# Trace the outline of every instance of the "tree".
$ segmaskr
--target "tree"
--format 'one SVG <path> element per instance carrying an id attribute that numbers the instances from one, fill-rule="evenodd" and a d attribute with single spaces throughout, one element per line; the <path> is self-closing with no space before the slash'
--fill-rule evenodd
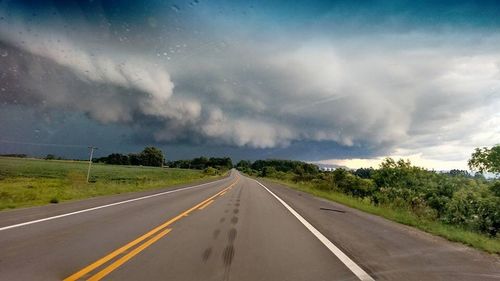
<path id="1" fill-rule="evenodd" d="M 242 160 L 238 162 L 236 166 L 237 169 L 242 171 L 245 170 L 250 169 L 251 165 L 251 162 L 247 160 Z"/>
<path id="2" fill-rule="evenodd" d="M 481 173 L 488 172 L 496 174 L 500 174 L 500 145 L 497 145 L 490 148 L 485 147 L 481 148 L 476 148 L 469 161 L 468 164 L 471 170 L 476 170 Z"/>
<path id="3" fill-rule="evenodd" d="M 160 167 L 163 165 L 164 159 L 163 152 L 159 149 L 155 147 L 146 147 L 139 155 L 140 161 L 141 159 L 141 164 L 145 166 L 156 166 Z"/>
<path id="4" fill-rule="evenodd" d="M 130 165 L 136 165 L 134 166 L 142 165 L 141 159 L 139 154 L 131 153 L 128 156 Z"/>
<path id="5" fill-rule="evenodd" d="M 464 170 L 455 169 L 451 169 L 447 174 L 451 176 L 460 177 L 471 177 L 471 176 L 468 171 Z"/>
<path id="6" fill-rule="evenodd" d="M 374 169 L 370 167 L 371 168 L 360 168 L 354 171 L 353 174 L 361 178 L 367 179 L 371 178 L 374 172 Z"/>
<path id="7" fill-rule="evenodd" d="M 125 155 L 118 153 L 113 153 L 109 155 L 108 154 L 106 161 L 105 159 L 105 163 L 109 164 L 118 165 L 129 165 L 130 163 L 129 157 L 126 155 Z"/>
<path id="8" fill-rule="evenodd" d="M 202 170 L 206 168 L 208 166 L 209 160 L 208 158 L 201 156 L 202 157 L 195 158 L 191 160 L 191 169 L 197 169 Z"/>
<path id="9" fill-rule="evenodd" d="M 53 154 L 47 154 L 45 158 L 47 160 L 52 160 L 56 159 L 56 156 Z"/>
<path id="10" fill-rule="evenodd" d="M 227 157 L 219 158 L 215 157 L 211 157 L 208 162 L 207 165 L 218 169 L 230 169 L 234 166 L 233 165 L 231 158 Z"/>

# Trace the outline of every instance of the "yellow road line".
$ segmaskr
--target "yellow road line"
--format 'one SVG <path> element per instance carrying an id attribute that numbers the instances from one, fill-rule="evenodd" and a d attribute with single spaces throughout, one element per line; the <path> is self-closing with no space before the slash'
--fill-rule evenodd
<path id="1" fill-rule="evenodd" d="M 199 207 L 198 210 L 202 210 L 215 201 L 213 200 L 208 201 L 206 204 L 205 204 Z"/>
<path id="2" fill-rule="evenodd" d="M 148 247 L 157 241 L 171 231 L 171 229 L 166 229 L 155 236 L 141 245 L 122 257 L 87 280 L 92 281 L 96 281 L 100 280 L 104 277 L 123 264 Z"/>
<path id="3" fill-rule="evenodd" d="M 227 194 L 227 190 L 218 195 L 221 196 L 223 196 L 226 192 Z"/>
<path id="4" fill-rule="evenodd" d="M 121 247 L 100 259 L 89 265 L 63 280 L 66 281 L 75 281 L 114 258 L 136 245 L 175 222 L 184 217 L 189 215 L 189 213 L 203 205 L 207 202 L 211 200 L 220 194 L 226 191 L 235 185 L 239 181 L 238 177 L 232 184 L 220 191 L 214 195 L 206 199 L 187 210 L 178 215 L 162 224 L 136 239 Z"/>

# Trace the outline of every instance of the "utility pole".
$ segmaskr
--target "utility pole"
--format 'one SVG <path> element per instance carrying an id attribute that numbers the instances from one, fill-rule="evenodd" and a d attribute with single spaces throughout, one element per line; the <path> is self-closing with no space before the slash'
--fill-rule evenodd
<path id="1" fill-rule="evenodd" d="M 88 147 L 90 150 L 90 154 L 88 170 L 87 177 L 87 184 L 89 181 L 90 173 L 92 161 L 94 149 L 95 150 L 99 149 L 96 147 L 90 146 Z"/>

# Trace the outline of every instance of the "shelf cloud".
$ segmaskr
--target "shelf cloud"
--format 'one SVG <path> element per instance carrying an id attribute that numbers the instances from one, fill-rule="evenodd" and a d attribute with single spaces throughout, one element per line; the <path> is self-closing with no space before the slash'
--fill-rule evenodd
<path id="1" fill-rule="evenodd" d="M 1 87 L 0 104 L 22 113 L 25 107 L 38 111 L 82 114 L 92 123 L 124 126 L 133 140 L 162 145 L 182 144 L 212 149 L 216 147 L 241 148 L 240 158 L 252 158 L 256 151 L 265 152 L 272 157 L 285 152 L 290 159 L 319 160 L 373 157 L 393 154 L 410 155 L 419 154 L 428 159 L 464 161 L 474 147 L 493 145 L 500 140 L 500 51 L 492 46 L 500 46 L 500 35 L 490 27 L 477 26 L 462 30 L 413 25 L 403 32 L 394 28 L 394 22 L 379 23 L 371 34 L 360 28 L 359 18 L 349 28 L 352 32 L 330 28 L 327 20 L 336 10 L 323 14 L 314 22 L 302 23 L 310 27 L 311 33 L 301 28 L 288 29 L 270 20 L 269 25 L 277 28 L 263 31 L 257 21 L 259 13 L 254 11 L 255 17 L 241 21 L 230 16 L 227 22 L 205 16 L 215 8 L 201 2 L 198 6 L 169 11 L 185 29 L 175 27 L 174 20 L 142 15 L 144 22 L 124 26 L 125 19 L 108 18 L 109 29 L 86 19 L 84 28 L 75 27 L 71 32 L 46 18 L 39 27 L 32 24 L 23 16 L 9 15 L 13 19 L 0 26 L 0 79 Z M 0 121 L 0 125 L 13 131 L 17 129 Z"/>

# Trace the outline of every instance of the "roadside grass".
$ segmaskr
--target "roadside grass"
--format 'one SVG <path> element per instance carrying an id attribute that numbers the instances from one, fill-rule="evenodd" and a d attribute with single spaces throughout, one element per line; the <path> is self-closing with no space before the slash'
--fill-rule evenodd
<path id="1" fill-rule="evenodd" d="M 198 170 L 174 169 L 168 168 L 112 165 L 93 163 L 91 173 L 91 182 L 86 184 L 86 178 L 88 163 L 81 161 L 49 160 L 14 158 L 6 157 L 0 157 L 0 210 L 34 206 L 106 195 L 148 190 L 156 188 L 173 186 L 173 185 L 196 182 L 208 178 L 216 178 L 216 176 L 209 176 Z"/>
<path id="2" fill-rule="evenodd" d="M 321 190 L 308 183 L 299 183 L 271 178 L 266 178 L 267 180 L 291 187 L 291 188 L 311 194 L 315 196 L 339 203 L 365 212 L 383 217 L 387 219 L 419 229 L 432 234 L 440 236 L 454 242 L 458 242 L 492 254 L 500 255 L 500 238 L 494 238 L 451 225 L 445 224 L 439 221 L 432 221 L 418 216 L 405 209 L 396 209 L 385 206 L 376 206 L 365 200 L 357 198 L 338 192 Z"/>

